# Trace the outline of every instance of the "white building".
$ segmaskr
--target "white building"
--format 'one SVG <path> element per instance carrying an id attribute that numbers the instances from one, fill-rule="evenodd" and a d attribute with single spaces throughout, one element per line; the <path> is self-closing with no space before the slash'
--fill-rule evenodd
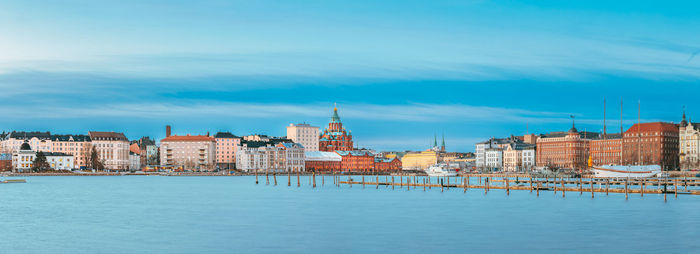
<path id="1" fill-rule="evenodd" d="M 503 150 L 503 167 L 504 171 L 510 171 L 514 172 L 521 171 L 529 171 L 535 167 L 535 145 L 531 144 L 519 143 L 513 143 L 509 144 L 505 150 Z"/>
<path id="2" fill-rule="evenodd" d="M 284 153 L 284 159 L 283 166 L 286 172 L 305 172 L 305 149 L 303 145 L 298 143 L 281 143 L 277 145 L 277 146 L 282 148 Z"/>
<path id="3" fill-rule="evenodd" d="M 485 158 L 485 163 L 483 167 L 487 169 L 497 171 L 503 168 L 503 149 L 501 148 L 486 148 L 484 152 Z"/>
<path id="4" fill-rule="evenodd" d="M 290 124 L 287 128 L 287 138 L 292 140 L 293 142 L 302 144 L 306 151 L 319 151 L 319 127 L 311 126 L 312 125 L 301 123 L 303 124 Z"/>
<path id="5" fill-rule="evenodd" d="M 99 159 L 103 164 L 106 170 L 118 170 L 116 171 L 128 170 L 129 166 L 129 151 L 130 143 L 123 133 L 109 132 L 102 132 L 90 131 L 89 134 L 93 147 L 96 149 Z"/>
<path id="6" fill-rule="evenodd" d="M 129 170 L 134 171 L 139 171 L 141 168 L 141 155 L 131 152 L 129 154 Z"/>
<path id="7" fill-rule="evenodd" d="M 700 123 L 694 123 L 686 121 L 685 111 L 683 114 L 682 120 L 679 125 L 679 152 L 680 166 L 681 170 L 688 170 L 700 168 Z"/>
<path id="8" fill-rule="evenodd" d="M 482 169 L 485 168 L 502 168 L 502 150 L 506 148 L 510 144 L 516 142 L 516 140 L 513 136 L 509 138 L 492 138 L 486 141 L 475 144 L 475 154 L 476 158 L 475 162 L 475 166 Z M 491 149 L 488 156 L 487 155 L 487 151 Z M 498 162 L 501 162 L 501 165 L 497 165 Z M 500 151 L 500 155 L 498 154 Z"/>
<path id="9" fill-rule="evenodd" d="M 47 162 L 52 169 L 57 170 L 71 170 L 76 168 L 74 156 L 69 154 L 58 152 L 53 152 L 51 153 L 44 153 L 46 158 Z"/>
<path id="10" fill-rule="evenodd" d="M 29 170 L 33 167 L 33 163 L 36 157 L 36 151 L 33 151 L 31 147 L 28 143 L 23 143 L 17 150 L 13 152 L 12 157 L 12 165 L 16 172 L 25 172 Z"/>

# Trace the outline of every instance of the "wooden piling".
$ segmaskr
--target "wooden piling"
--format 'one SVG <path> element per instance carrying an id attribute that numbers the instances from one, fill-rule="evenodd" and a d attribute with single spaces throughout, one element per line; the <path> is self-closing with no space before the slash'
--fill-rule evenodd
<path id="1" fill-rule="evenodd" d="M 300 172 L 297 172 L 297 187 L 300 187 Z"/>
<path id="2" fill-rule="evenodd" d="M 269 185 L 270 183 L 269 179 L 269 175 L 270 174 L 266 173 L 266 185 Z"/>
<path id="3" fill-rule="evenodd" d="M 393 174 L 391 177 L 391 181 L 392 185 L 391 183 L 392 189 L 393 191 L 395 188 L 395 184 L 393 183 L 395 183 Z"/>
<path id="4" fill-rule="evenodd" d="M 322 179 L 322 186 L 326 185 L 325 184 L 325 175 L 321 175 Z"/>
<path id="5" fill-rule="evenodd" d="M 362 175 L 362 184 L 363 190 L 365 187 L 365 177 L 366 176 Z"/>
<path id="6" fill-rule="evenodd" d="M 539 183 L 538 182 L 537 187 L 536 193 L 537 197 L 539 197 L 540 187 L 541 184 Z"/>
<path id="7" fill-rule="evenodd" d="M 529 179 L 530 178 L 529 184 L 530 182 L 530 193 L 532 193 L 533 189 L 533 179 L 531 175 L 530 175 Z"/>
<path id="8" fill-rule="evenodd" d="M 463 187 L 464 191 L 462 192 L 466 193 L 467 189 L 466 177 L 465 179 L 463 176 L 462 180 L 463 184 Z"/>
<path id="9" fill-rule="evenodd" d="M 312 173 L 313 188 L 317 187 L 316 186 L 316 179 L 315 175 L 316 176 L 315 172 Z"/>
<path id="10" fill-rule="evenodd" d="M 557 178 L 555 174 L 553 182 L 554 195 L 558 194 L 557 193 Z"/>
<path id="11" fill-rule="evenodd" d="M 411 178 L 409 175 L 407 178 L 407 191 L 410 191 L 410 186 Z"/>
<path id="12" fill-rule="evenodd" d="M 379 176 L 376 176 L 376 189 L 378 189 L 379 185 Z"/>
<path id="13" fill-rule="evenodd" d="M 273 173 L 274 185 L 274 186 L 278 186 L 277 185 L 276 173 Z"/>
<path id="14" fill-rule="evenodd" d="M 423 178 L 423 190 L 426 191 L 426 182 L 427 182 L 425 178 Z"/>
<path id="15" fill-rule="evenodd" d="M 645 178 L 643 178 L 641 179 L 640 192 L 640 196 L 642 196 L 643 198 L 644 194 L 645 180 Z"/>
<path id="16" fill-rule="evenodd" d="M 258 178 L 258 174 L 256 169 L 255 173 L 255 177 L 256 181 L 255 179 L 255 184 L 258 184 L 259 183 Z"/>
<path id="17" fill-rule="evenodd" d="M 594 188 L 593 183 L 594 185 L 594 179 L 592 178 L 590 178 L 590 185 L 591 197 L 594 198 Z"/>
<path id="18" fill-rule="evenodd" d="M 628 179 L 626 179 L 625 182 L 625 187 L 624 185 L 625 189 L 625 197 L 627 201 L 628 197 Z"/>
<path id="19" fill-rule="evenodd" d="M 288 171 L 288 187 L 291 186 L 291 178 L 290 171 Z"/>
<path id="20" fill-rule="evenodd" d="M 678 180 L 676 177 L 674 180 L 674 197 L 677 198 L 678 194 L 678 186 L 677 182 Z"/>
<path id="21" fill-rule="evenodd" d="M 610 182 L 609 178 L 606 178 L 606 197 L 609 193 L 609 182 Z"/>
<path id="22" fill-rule="evenodd" d="M 582 177 L 579 177 L 579 186 L 580 194 L 581 196 L 583 192 L 582 181 Z"/>
<path id="23" fill-rule="evenodd" d="M 506 189 L 506 194 L 509 195 L 509 178 L 507 177 L 505 177 Z"/>
<path id="24" fill-rule="evenodd" d="M 565 197 L 566 188 L 565 187 L 565 181 L 562 177 L 561 181 L 562 191 L 562 197 Z"/>

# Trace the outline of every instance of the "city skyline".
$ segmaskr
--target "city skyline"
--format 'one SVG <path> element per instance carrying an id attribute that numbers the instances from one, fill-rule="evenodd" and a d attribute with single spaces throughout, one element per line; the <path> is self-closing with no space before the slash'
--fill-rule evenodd
<path id="1" fill-rule="evenodd" d="M 42 9 L 33 1 L 0 2 L 0 33 L 13 35 L 0 42 L 0 107 L 7 113 L 0 122 L 0 129 L 82 134 L 92 130 L 124 132 L 130 140 L 149 135 L 158 141 L 164 137 L 163 126 L 171 124 L 176 134 L 230 131 L 239 136 L 254 133 L 283 136 L 287 124 L 305 122 L 322 127 L 328 123 L 335 101 L 345 125 L 352 130 L 357 145 L 380 150 L 427 150 L 434 134 L 445 133 L 448 151 L 473 151 L 474 143 L 493 137 L 567 130 L 570 126 L 569 115 L 576 115 L 578 129 L 593 131 L 602 130 L 602 99 L 608 99 L 608 131 L 618 129 L 619 99 L 625 99 L 624 117 L 626 128 L 637 120 L 637 101 L 641 101 L 642 121 L 680 121 L 684 105 L 689 119 L 700 119 L 700 104 L 694 100 L 700 75 L 700 36 L 695 33 L 700 22 L 693 11 L 700 3 L 688 2 L 676 5 L 659 5 L 651 1 L 630 1 L 575 3 L 542 1 L 535 5 L 515 1 L 506 5 L 483 1 L 427 3 L 416 1 L 390 1 L 365 3 L 304 1 L 295 4 L 266 2 L 206 1 L 187 3 L 125 1 L 114 3 L 98 1 L 42 2 Z"/>

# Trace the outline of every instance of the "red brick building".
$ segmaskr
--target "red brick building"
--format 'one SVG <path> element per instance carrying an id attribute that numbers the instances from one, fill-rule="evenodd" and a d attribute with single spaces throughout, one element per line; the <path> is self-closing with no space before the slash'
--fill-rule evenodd
<path id="1" fill-rule="evenodd" d="M 402 170 L 402 165 L 401 160 L 397 159 L 399 158 L 393 157 L 395 158 L 375 158 L 375 171 L 378 172 L 392 172 Z"/>
<path id="2" fill-rule="evenodd" d="M 374 170 L 375 166 L 375 158 L 372 153 L 367 151 L 356 150 L 354 151 L 335 151 L 342 157 L 341 166 L 342 170 L 346 171 L 369 172 Z"/>
<path id="3" fill-rule="evenodd" d="M 351 132 L 345 130 L 341 121 L 338 115 L 337 108 L 335 106 L 333 115 L 330 122 L 327 127 L 321 134 L 319 140 L 319 150 L 322 151 L 332 152 L 335 151 L 349 151 L 353 150 L 353 145 L 352 136 Z"/>
<path id="4" fill-rule="evenodd" d="M 611 164 L 620 165 L 622 158 L 621 154 L 622 150 L 622 141 L 621 136 L 618 132 L 613 134 L 607 134 L 605 137 L 601 136 L 597 138 L 590 141 L 590 150 L 589 152 L 592 159 L 594 165 L 606 165 Z"/>
<path id="5" fill-rule="evenodd" d="M 665 170 L 673 170 L 678 168 L 679 164 L 679 130 L 677 125 L 673 123 L 657 122 L 647 123 L 635 124 L 624 133 L 624 138 L 623 163 L 626 165 L 659 165 Z"/>
<path id="6" fill-rule="evenodd" d="M 590 137 L 594 137 L 599 135 L 598 133 L 584 132 L 578 132 L 574 125 L 568 132 L 554 132 L 543 135 L 536 140 L 536 166 L 545 166 L 558 168 L 575 169 L 580 171 L 587 168 L 587 162 L 589 155 L 589 145 Z"/>
<path id="7" fill-rule="evenodd" d="M 309 152 L 305 152 L 305 167 L 306 171 L 321 172 L 331 172 L 342 171 L 341 167 L 342 157 L 338 154 L 334 152 L 311 151 Z"/>

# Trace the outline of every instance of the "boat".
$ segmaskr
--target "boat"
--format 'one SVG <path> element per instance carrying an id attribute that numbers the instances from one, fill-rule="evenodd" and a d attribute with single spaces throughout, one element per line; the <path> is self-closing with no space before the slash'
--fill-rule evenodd
<path id="1" fill-rule="evenodd" d="M 595 177 L 602 178 L 637 178 L 650 177 L 661 176 L 662 173 L 660 165 L 604 165 L 602 166 L 596 166 L 591 168 L 595 175 Z"/>
<path id="2" fill-rule="evenodd" d="M 446 177 L 457 176 L 458 170 L 457 168 L 452 167 L 448 164 L 443 163 L 439 163 L 431 166 L 427 169 L 425 171 L 428 175 L 429 176 Z"/>

